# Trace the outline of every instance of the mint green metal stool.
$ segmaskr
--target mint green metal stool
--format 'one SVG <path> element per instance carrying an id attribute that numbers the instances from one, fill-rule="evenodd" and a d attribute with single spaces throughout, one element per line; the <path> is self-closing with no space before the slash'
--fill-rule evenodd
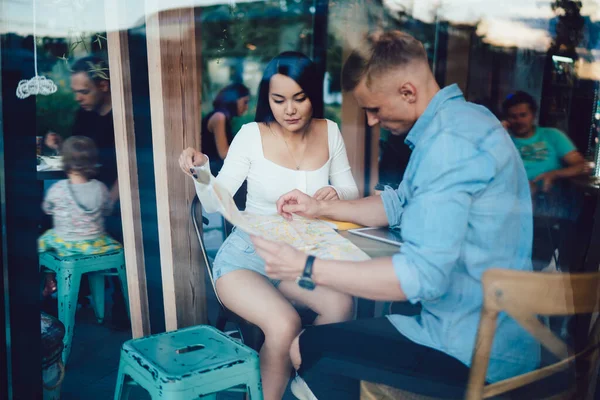
<path id="1" fill-rule="evenodd" d="M 88 274 L 94 312 L 99 323 L 103 323 L 105 304 L 105 276 L 114 274 L 110 271 L 115 270 L 119 277 L 127 308 L 129 304 L 127 286 L 124 255 L 123 250 L 97 255 L 60 257 L 54 253 L 50 252 L 41 253 L 39 257 L 39 265 L 56 273 L 58 308 L 58 318 L 65 325 L 64 347 L 62 355 L 63 361 L 66 364 L 71 348 L 81 277 L 84 274 Z"/>
<path id="2" fill-rule="evenodd" d="M 245 386 L 251 400 L 263 400 L 258 354 L 256 352 L 220 331 L 208 325 L 201 325 L 127 341 L 122 346 L 118 376 L 114 400 L 127 400 L 132 381 L 147 390 L 153 400 L 162 399 L 168 400 L 209 399 L 216 399 L 216 393 L 221 392 L 240 385 Z"/>

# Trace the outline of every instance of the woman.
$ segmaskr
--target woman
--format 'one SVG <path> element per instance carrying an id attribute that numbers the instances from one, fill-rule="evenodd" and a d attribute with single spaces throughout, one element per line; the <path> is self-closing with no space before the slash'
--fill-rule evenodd
<path id="1" fill-rule="evenodd" d="M 215 174 L 219 172 L 227 155 L 233 136 L 231 125 L 231 118 L 245 114 L 248 109 L 249 95 L 249 91 L 247 87 L 239 83 L 233 83 L 220 90 L 213 102 L 213 110 L 202 119 L 202 151 L 209 157 L 211 170 Z"/>
<path id="2" fill-rule="evenodd" d="M 323 110 L 322 94 L 315 64 L 305 55 L 295 52 L 285 52 L 276 57 L 267 65 L 260 87 L 255 123 L 244 125 L 233 140 L 223 167 L 216 179 L 231 193 L 235 193 L 244 180 L 248 181 L 247 212 L 258 214 L 276 214 L 276 200 L 283 194 L 295 188 L 321 199 L 329 200 L 358 198 L 358 190 L 351 173 L 343 140 L 336 124 L 321 118 Z M 266 277 L 263 260 L 257 255 L 247 234 L 235 229 L 220 248 L 213 266 L 217 289 L 221 299 L 227 308 L 259 327 L 265 335 L 265 342 L 260 351 L 261 369 L 265 400 L 281 399 L 290 376 L 291 366 L 289 355 L 290 344 L 301 329 L 300 317 L 290 302 L 306 305 L 318 314 L 314 324 L 336 323 L 350 319 L 353 313 L 353 301 L 351 297 L 324 287 L 318 287 L 313 291 L 302 289 L 293 281 L 273 281 Z M 188 147 L 181 155 L 179 162 L 183 171 L 189 175 L 191 167 L 208 165 L 206 155 Z M 215 210 L 206 195 L 207 187 L 196 183 L 196 191 L 208 212 Z"/>

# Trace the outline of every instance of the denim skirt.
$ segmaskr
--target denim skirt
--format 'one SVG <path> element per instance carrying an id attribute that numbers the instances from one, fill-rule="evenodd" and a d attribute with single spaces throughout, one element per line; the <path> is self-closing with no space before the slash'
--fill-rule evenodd
<path id="1" fill-rule="evenodd" d="M 213 273 L 215 281 L 228 273 L 238 270 L 249 270 L 266 277 L 276 288 L 281 281 L 268 278 L 265 272 L 265 264 L 263 259 L 257 254 L 248 234 L 234 227 L 231 233 L 224 242 L 217 253 L 213 265 Z"/>

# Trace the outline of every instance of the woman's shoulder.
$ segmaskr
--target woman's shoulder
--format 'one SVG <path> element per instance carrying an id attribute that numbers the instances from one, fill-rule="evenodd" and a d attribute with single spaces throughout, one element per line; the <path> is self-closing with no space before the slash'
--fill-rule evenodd
<path id="1" fill-rule="evenodd" d="M 330 146 L 331 147 L 335 147 L 342 139 L 341 133 L 337 123 L 328 119 L 322 118 L 324 119 L 314 119 L 317 123 L 317 129 L 321 132 L 327 135 L 327 140 Z"/>
<path id="2" fill-rule="evenodd" d="M 235 136 L 235 138 L 238 138 L 246 140 L 249 139 L 254 138 L 257 136 L 255 135 L 260 135 L 260 130 L 259 126 L 257 122 L 251 122 L 243 125 L 241 127 L 238 131 Z"/>

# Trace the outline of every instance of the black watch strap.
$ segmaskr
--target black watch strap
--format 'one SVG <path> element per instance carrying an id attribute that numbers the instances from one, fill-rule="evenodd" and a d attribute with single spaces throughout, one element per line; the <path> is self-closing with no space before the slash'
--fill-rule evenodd
<path id="1" fill-rule="evenodd" d="M 305 265 L 303 273 L 303 276 L 306 277 L 310 278 L 312 276 L 313 266 L 314 262 L 316 258 L 312 255 L 308 255 Z"/>

